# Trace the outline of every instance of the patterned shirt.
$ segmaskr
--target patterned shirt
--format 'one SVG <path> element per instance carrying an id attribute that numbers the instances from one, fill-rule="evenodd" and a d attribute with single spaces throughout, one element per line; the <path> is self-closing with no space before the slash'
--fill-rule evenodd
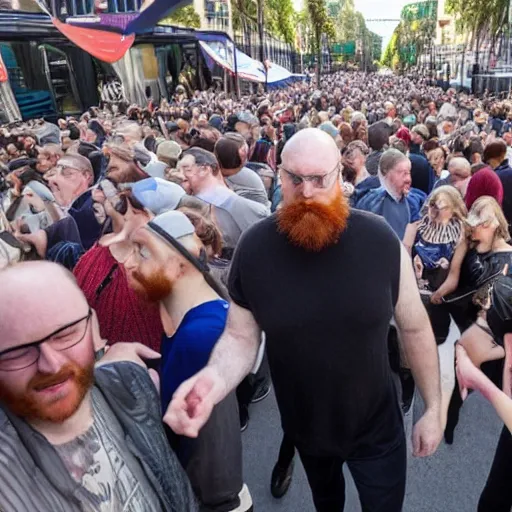
<path id="1" fill-rule="evenodd" d="M 93 392 L 94 423 L 84 434 L 67 443 L 54 446 L 72 476 L 84 489 L 87 501 L 82 504 L 83 512 L 160 512 L 161 506 L 158 497 L 146 477 L 140 464 L 127 447 L 122 430 L 118 422 L 108 412 L 108 407 L 102 398 Z"/>

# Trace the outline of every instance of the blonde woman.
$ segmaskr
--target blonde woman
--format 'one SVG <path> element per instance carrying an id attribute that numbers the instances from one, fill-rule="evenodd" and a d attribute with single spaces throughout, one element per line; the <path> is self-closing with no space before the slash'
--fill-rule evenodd
<path id="1" fill-rule="evenodd" d="M 473 248 L 469 287 L 467 292 L 461 291 L 460 296 L 471 294 L 473 301 L 479 308 L 476 320 L 462 335 L 458 343 L 463 347 L 474 365 L 480 368 L 497 386 L 502 387 L 504 350 L 502 341 L 493 336 L 487 322 L 487 313 L 490 303 L 489 297 L 494 280 L 503 273 L 510 275 L 512 268 L 512 246 L 508 243 L 510 239 L 507 222 L 499 205 L 493 197 L 485 196 L 478 199 L 473 205 L 466 220 L 470 229 L 469 242 Z M 452 443 L 462 401 L 457 381 L 447 410 L 447 422 L 445 432 L 445 439 L 448 444 Z M 442 290 L 449 292 L 456 288 L 461 272 L 461 265 L 453 259 L 450 274 L 447 279 L 449 285 Z"/>
<path id="2" fill-rule="evenodd" d="M 453 258 L 459 260 L 463 258 L 466 251 L 465 223 L 467 211 L 459 192 L 453 186 L 443 186 L 434 190 L 425 205 L 425 213 L 417 226 L 414 245 L 412 249 L 414 266 L 423 300 L 429 314 L 438 345 L 443 343 L 448 335 L 450 324 L 450 312 L 448 307 L 439 301 L 432 301 L 431 297 L 443 286 L 450 272 L 450 268 Z"/>

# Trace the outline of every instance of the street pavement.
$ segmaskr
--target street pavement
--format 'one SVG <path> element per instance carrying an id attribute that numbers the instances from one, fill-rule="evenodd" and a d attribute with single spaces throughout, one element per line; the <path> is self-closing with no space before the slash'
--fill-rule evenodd
<path id="1" fill-rule="evenodd" d="M 502 425 L 493 408 L 478 393 L 473 393 L 464 405 L 453 445 L 449 446 L 442 442 L 436 453 L 431 458 L 415 459 L 409 451 L 407 486 L 403 512 L 476 512 L 479 495 L 485 483 Z M 287 495 L 280 500 L 274 500 L 269 491 L 271 472 L 277 458 L 282 434 L 279 415 L 273 393 L 259 404 L 251 405 L 249 428 L 243 433 L 244 455 L 244 476 L 253 498 L 255 512 L 314 512 L 310 491 L 300 460 L 296 455 L 293 482 Z M 453 385 L 453 346 L 458 336 L 457 329 L 452 327 L 450 338 L 439 348 L 443 386 L 448 389 Z M 345 471 L 347 486 L 345 512 L 361 512 L 355 487 L 348 471 Z M 409 439 L 413 421 L 421 415 L 422 407 L 421 399 L 416 395 L 413 411 L 405 417 L 405 422 Z"/>

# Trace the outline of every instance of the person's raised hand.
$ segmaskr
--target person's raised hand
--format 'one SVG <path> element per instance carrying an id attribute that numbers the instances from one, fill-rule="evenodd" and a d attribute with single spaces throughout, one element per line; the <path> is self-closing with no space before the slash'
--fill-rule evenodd
<path id="1" fill-rule="evenodd" d="M 133 362 L 145 368 L 149 367 L 144 361 L 158 359 L 162 356 L 159 353 L 140 343 L 134 342 L 120 342 L 105 348 L 105 354 L 98 363 L 98 366 L 105 364 L 114 362 L 127 361 Z"/>
<path id="2" fill-rule="evenodd" d="M 223 379 L 214 368 L 206 367 L 195 375 L 181 384 L 174 394 L 165 414 L 163 420 L 176 434 L 194 438 L 198 436 L 200 430 L 208 420 L 214 407 L 226 394 L 226 385 Z"/>
<path id="3" fill-rule="evenodd" d="M 442 438 L 443 432 L 441 421 L 440 411 L 436 409 L 427 410 L 417 423 L 414 425 L 412 434 L 413 454 L 416 457 L 426 457 L 432 455 L 436 450 Z"/>

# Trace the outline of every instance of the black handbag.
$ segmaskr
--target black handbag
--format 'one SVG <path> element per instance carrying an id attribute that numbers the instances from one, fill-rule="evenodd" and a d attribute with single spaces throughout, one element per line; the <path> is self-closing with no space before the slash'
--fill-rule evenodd
<path id="1" fill-rule="evenodd" d="M 493 282 L 498 276 L 502 275 L 504 268 L 507 263 L 504 259 L 504 255 L 508 259 L 512 259 L 510 253 L 489 253 L 482 255 L 472 249 L 467 253 L 462 265 L 459 287 L 456 291 L 443 298 L 443 301 L 447 303 L 454 303 L 465 299 L 469 300 L 477 291 Z"/>

